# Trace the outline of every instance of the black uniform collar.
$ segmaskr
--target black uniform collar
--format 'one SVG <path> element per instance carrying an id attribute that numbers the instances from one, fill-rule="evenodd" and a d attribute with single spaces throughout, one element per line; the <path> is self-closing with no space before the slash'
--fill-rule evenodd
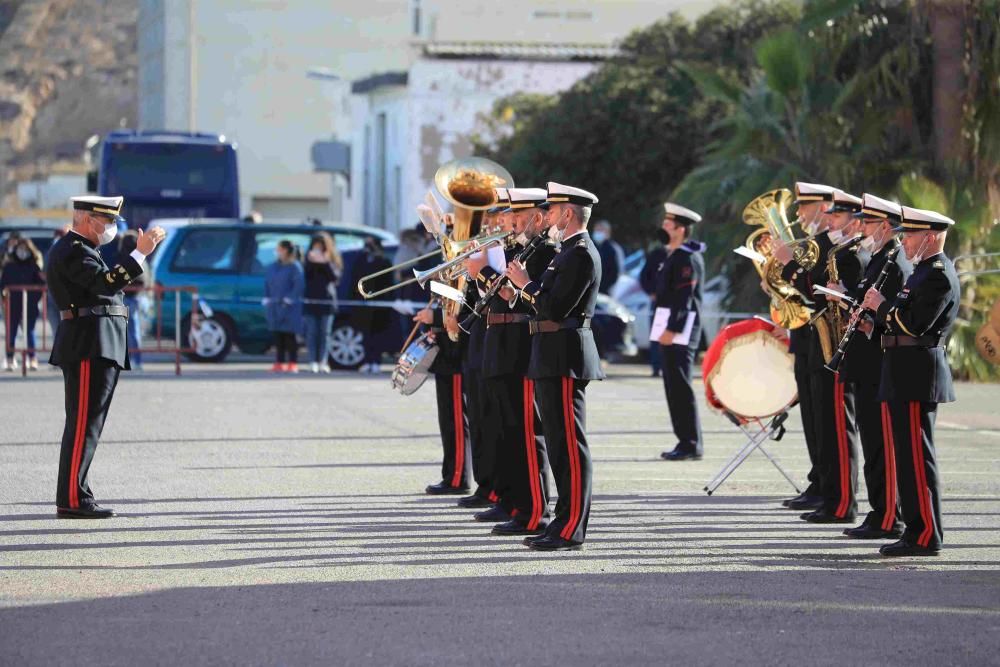
<path id="1" fill-rule="evenodd" d="M 938 260 L 945 256 L 943 252 L 940 252 L 933 255 L 922 258 L 916 266 L 922 266 L 925 264 L 933 265 L 932 262 Z"/>
<path id="2" fill-rule="evenodd" d="M 69 233 L 74 235 L 80 239 L 85 244 L 92 249 L 96 249 L 97 245 L 84 236 L 75 231 L 71 229 Z"/>

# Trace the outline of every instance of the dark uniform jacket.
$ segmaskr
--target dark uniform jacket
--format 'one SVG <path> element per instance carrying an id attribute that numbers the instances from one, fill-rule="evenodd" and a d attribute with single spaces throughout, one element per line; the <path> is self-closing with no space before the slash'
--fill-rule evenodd
<path id="1" fill-rule="evenodd" d="M 885 329 L 876 325 L 870 338 L 858 330 L 846 349 L 844 357 L 839 369 L 841 379 L 845 382 L 852 382 L 878 386 L 880 379 L 882 359 L 881 336 Z M 880 291 L 887 299 L 893 298 L 902 288 L 904 282 L 912 272 L 912 268 L 901 249 L 898 240 L 892 240 L 872 256 L 866 267 L 864 278 L 856 289 L 847 291 L 849 295 L 858 302 L 863 301 L 865 295 L 878 279 L 889 258 L 890 252 L 895 248 L 900 248 L 888 270 L 885 280 Z M 850 309 L 844 311 L 845 322 L 849 316 Z"/>
<path id="2" fill-rule="evenodd" d="M 122 289 L 142 273 L 142 267 L 129 255 L 120 256 L 120 263 L 109 269 L 93 243 L 80 235 L 71 232 L 56 242 L 50 251 L 47 272 L 48 288 L 59 310 L 71 310 L 101 306 L 124 306 Z M 77 363 L 82 360 L 100 358 L 107 360 L 126 370 L 130 369 L 126 335 L 127 318 L 116 316 L 87 316 L 61 321 L 55 335 L 49 363 L 58 366 Z"/>
<path id="3" fill-rule="evenodd" d="M 703 281 L 705 269 L 702 254 L 706 248 L 705 244 L 695 241 L 687 241 L 676 250 L 668 253 L 656 275 L 656 308 L 670 308 L 670 317 L 667 324 L 667 330 L 677 333 L 683 333 L 690 312 L 694 312 L 695 317 L 688 346 L 697 349 L 700 343 L 702 320 L 701 314 Z"/>
<path id="4" fill-rule="evenodd" d="M 545 271 L 540 281 L 532 281 L 523 288 L 522 295 L 535 310 L 534 320 L 559 322 L 565 328 L 549 333 L 538 333 L 532 336 L 532 346 L 528 377 L 535 379 L 558 377 L 567 377 L 583 380 L 604 379 L 592 329 L 585 322 L 594 316 L 601 274 L 600 257 L 587 231 L 564 241 L 559 252 Z"/>
<path id="5" fill-rule="evenodd" d="M 484 345 L 486 333 L 486 321 L 482 318 L 474 318 L 468 332 L 463 332 L 462 336 L 467 339 L 463 351 L 463 366 L 464 370 L 482 371 L 484 356 Z M 479 281 L 468 280 L 464 297 L 469 308 L 473 307 L 480 297 L 480 289 L 485 286 Z M 469 312 L 463 308 L 463 313 Z M 462 314 L 458 318 L 462 320 Z"/>
<path id="6" fill-rule="evenodd" d="M 521 324 L 516 323 L 490 326 L 486 333 L 483 367 L 484 376 L 488 378 L 506 375 L 526 376 L 528 370 L 531 354 L 531 339 L 527 323 Z M 539 280 L 548 266 L 556 255 L 556 245 L 547 241 L 534 250 L 526 263 L 526 269 L 532 280 Z M 498 294 L 490 302 L 488 310 L 484 318 L 488 318 L 489 314 L 516 314 L 528 316 L 534 311 L 526 301 L 518 296 L 511 305 Z M 503 276 L 487 266 L 481 274 L 485 280 L 484 286 L 488 288 Z M 507 261 L 510 262 L 522 249 L 507 250 Z"/>
<path id="7" fill-rule="evenodd" d="M 923 401 L 939 403 L 955 401 L 951 372 L 946 357 L 945 344 L 958 315 L 960 296 L 958 276 L 951 260 L 942 253 L 924 259 L 917 265 L 899 293 L 881 305 L 875 317 L 877 323 L 885 328 L 887 336 L 908 336 L 920 339 L 918 346 L 892 347 L 885 349 L 879 392 L 879 399 L 886 401 Z"/>
<path id="8" fill-rule="evenodd" d="M 468 342 L 468 334 L 461 333 L 458 341 L 452 341 L 444 327 L 444 317 L 442 308 L 433 311 L 434 319 L 431 329 L 435 334 L 435 340 L 440 350 L 428 370 L 431 374 L 440 375 L 454 375 L 462 373 L 464 350 Z"/>

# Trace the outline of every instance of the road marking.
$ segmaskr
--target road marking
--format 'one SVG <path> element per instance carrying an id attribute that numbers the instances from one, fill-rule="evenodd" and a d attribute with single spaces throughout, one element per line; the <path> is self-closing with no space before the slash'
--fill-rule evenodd
<path id="1" fill-rule="evenodd" d="M 790 601 L 784 600 L 741 600 L 729 598 L 702 598 L 687 600 L 691 602 L 698 602 L 715 605 L 767 609 L 809 611 L 840 611 L 852 613 L 858 611 L 864 611 L 877 613 L 941 614 L 976 616 L 1000 616 L 1000 609 L 935 606 L 915 606 L 851 603 Z"/>

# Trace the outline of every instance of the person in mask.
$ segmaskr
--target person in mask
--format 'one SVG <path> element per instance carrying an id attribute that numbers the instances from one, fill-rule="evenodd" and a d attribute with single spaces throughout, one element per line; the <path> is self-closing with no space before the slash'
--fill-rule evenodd
<path id="1" fill-rule="evenodd" d="M 331 330 L 336 309 L 337 285 L 343 270 L 343 262 L 332 236 L 325 232 L 320 232 L 312 237 L 304 263 L 305 289 L 304 319 L 307 349 L 310 363 L 310 369 L 313 373 L 330 372 L 328 361 L 329 349 L 329 334 Z"/>
<path id="2" fill-rule="evenodd" d="M 789 350 L 794 359 L 794 372 L 799 400 L 799 406 L 810 464 L 807 487 L 799 496 L 782 501 L 784 506 L 794 510 L 811 510 L 822 506 L 819 456 L 820 436 L 815 427 L 818 411 L 824 409 L 812 392 L 812 375 L 824 369 L 812 362 L 819 346 L 814 326 L 806 325 L 789 331 Z M 796 222 L 804 232 L 816 242 L 823 258 L 833 245 L 825 231 L 824 211 L 832 204 L 834 188 L 821 184 L 797 182 L 795 188 L 797 215 Z M 809 271 L 798 262 L 792 248 L 772 239 L 772 251 L 776 260 L 782 264 L 782 277 L 793 285 L 803 294 L 811 297 L 813 283 L 824 285 L 825 262 L 819 260 Z"/>
<path id="3" fill-rule="evenodd" d="M 706 245 L 690 240 L 691 230 L 702 219 L 698 213 L 673 203 L 664 203 L 664 219 L 660 228 L 666 236 L 666 258 L 659 268 L 656 279 L 656 309 L 669 309 L 669 317 L 656 341 L 660 346 L 664 387 L 671 423 L 677 442 L 673 450 L 662 452 L 661 457 L 668 461 L 699 460 L 703 455 L 702 432 L 692 382 L 692 367 L 700 343 L 702 293 L 705 269 L 702 255 Z"/>
<path id="4" fill-rule="evenodd" d="M 870 509 L 860 525 L 844 530 L 844 535 L 856 539 L 876 539 L 899 538 L 902 529 L 897 494 L 894 453 L 891 435 L 887 430 L 885 410 L 878 397 L 883 351 L 881 345 L 882 327 L 875 327 L 870 313 L 866 313 L 859 326 L 860 331 L 851 338 L 839 367 L 840 378 L 854 389 L 856 418 L 864 460 L 863 470 Z M 870 256 L 862 282 L 848 294 L 857 302 L 862 301 L 868 289 L 880 283 L 879 292 L 887 298 L 897 294 L 912 271 L 892 228 L 901 221 L 900 205 L 866 193 L 854 216 L 861 225 L 863 251 Z"/>
<path id="5" fill-rule="evenodd" d="M 109 269 L 98 251 L 99 247 L 115 240 L 123 197 L 82 196 L 73 198 L 73 220 L 71 232 L 55 243 L 49 254 L 46 281 L 60 311 L 60 324 L 55 334 L 49 363 L 62 369 L 64 377 L 66 419 L 62 439 L 56 499 L 59 518 L 100 519 L 114 516 L 113 510 L 99 506 L 89 485 L 88 475 L 121 370 L 131 369 L 126 334 L 128 311 L 123 302 L 123 288 L 143 274 L 142 264 L 166 235 L 160 227 L 137 232 L 136 248 Z"/>
<path id="6" fill-rule="evenodd" d="M 42 261 L 41 254 L 29 238 L 17 238 L 10 249 L 8 258 L 0 272 L 0 293 L 8 295 L 10 308 L 7 314 L 7 324 L 6 335 L 7 345 L 4 361 L 4 368 L 8 371 L 17 370 L 17 360 L 13 351 L 15 342 L 19 331 L 23 325 L 28 353 L 28 367 L 32 370 L 38 370 L 35 329 L 39 310 L 41 291 L 8 289 L 13 286 L 41 286 L 45 282 L 41 271 Z M 25 314 L 25 300 L 27 304 L 27 320 L 21 321 Z"/>
<path id="7" fill-rule="evenodd" d="M 905 528 L 899 541 L 881 546 L 880 553 L 887 557 L 937 555 L 942 547 L 941 503 L 934 437 L 934 431 L 938 404 L 956 400 L 945 347 L 959 313 L 960 287 L 954 264 L 944 253 L 945 238 L 955 221 L 936 212 L 902 206 L 901 221 L 894 229 L 902 234 L 903 251 L 915 268 L 896 296 L 887 298 L 878 290 L 869 288 L 862 304 L 874 314 L 874 325 L 884 330 L 880 343 L 884 351 L 878 397 L 883 403 L 891 433 L 900 506 Z"/>
<path id="8" fill-rule="evenodd" d="M 609 296 L 623 269 L 625 256 L 622 247 L 612 239 L 612 224 L 606 220 L 600 220 L 593 226 L 592 238 L 600 256 L 602 267 L 602 279 L 598 291 Z"/>
<path id="9" fill-rule="evenodd" d="M 352 324 L 363 334 L 365 356 L 359 370 L 363 373 L 379 373 L 382 353 L 387 350 L 387 339 L 395 319 L 392 309 L 376 306 L 363 306 L 352 309 Z M 376 237 L 366 237 L 363 255 L 354 262 L 351 283 L 354 287 L 353 300 L 364 300 L 363 296 L 357 289 L 357 283 L 363 277 L 391 267 L 390 261 L 386 257 L 380 240 Z M 373 291 L 383 289 L 393 284 L 393 277 L 390 273 L 367 282 L 368 288 Z"/>
<path id="10" fill-rule="evenodd" d="M 289 240 L 280 240 L 276 248 L 276 261 L 267 268 L 265 279 L 265 289 L 264 302 L 269 330 L 274 334 L 276 353 L 276 360 L 272 367 L 272 372 L 298 373 L 297 363 L 298 345 L 297 335 L 302 332 L 302 301 L 305 289 L 304 274 L 295 245 Z"/>

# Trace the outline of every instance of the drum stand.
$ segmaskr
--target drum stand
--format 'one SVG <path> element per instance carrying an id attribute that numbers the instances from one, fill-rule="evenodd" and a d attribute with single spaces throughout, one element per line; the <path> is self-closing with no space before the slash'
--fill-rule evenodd
<path id="1" fill-rule="evenodd" d="M 726 411 L 725 415 L 731 421 L 747 436 L 748 440 L 704 488 L 710 497 L 726 480 L 750 455 L 753 451 L 759 449 L 793 487 L 797 493 L 802 493 L 793 480 L 778 462 L 764 447 L 764 442 L 769 439 L 778 441 L 783 437 L 785 430 L 783 423 L 788 417 L 787 411 L 780 413 L 772 418 L 766 425 L 759 419 L 755 419 L 748 422 L 741 419 L 730 412 Z M 757 428 L 755 433 L 749 428 L 747 424 L 756 424 Z"/>

